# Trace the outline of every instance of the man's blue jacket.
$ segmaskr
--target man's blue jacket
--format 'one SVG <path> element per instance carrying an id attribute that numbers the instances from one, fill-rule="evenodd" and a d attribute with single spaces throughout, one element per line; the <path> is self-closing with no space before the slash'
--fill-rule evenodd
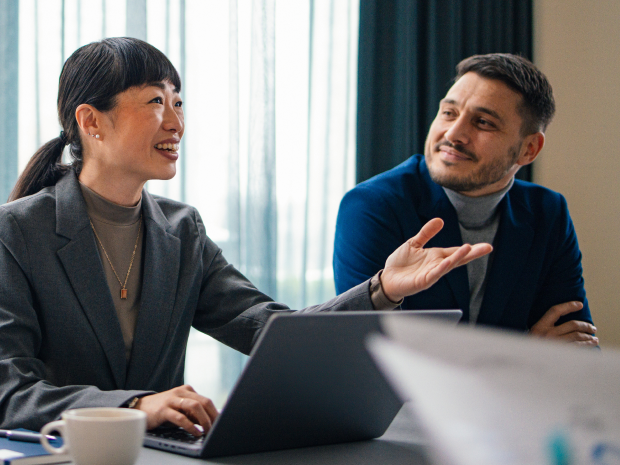
<path id="1" fill-rule="evenodd" d="M 592 322 L 582 275 L 581 256 L 575 231 L 564 197 L 558 193 L 534 184 L 517 180 L 499 205 L 501 217 L 493 248 L 485 293 L 477 323 L 518 330 L 528 330 L 553 305 L 574 300 L 584 302 L 583 309 L 562 318 L 558 323 L 574 319 Z M 337 221 L 333 261 L 336 290 L 341 293 L 370 278 L 383 267 L 388 256 L 404 242 L 418 233 L 424 223 L 437 216 L 444 220 L 444 228 L 428 243 L 426 247 L 447 247 L 463 245 L 455 210 L 441 186 L 431 181 L 423 155 L 414 155 L 402 164 L 357 186 L 346 194 L 341 203 Z M 469 287 L 466 267 L 462 266 L 452 271 L 430 288 L 404 300 L 402 309 L 463 309 L 465 322 L 469 319 Z"/>

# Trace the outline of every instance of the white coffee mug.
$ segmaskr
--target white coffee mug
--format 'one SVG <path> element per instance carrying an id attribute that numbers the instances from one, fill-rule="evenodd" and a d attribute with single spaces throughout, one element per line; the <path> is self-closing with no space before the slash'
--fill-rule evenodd
<path id="1" fill-rule="evenodd" d="M 53 454 L 69 454 L 76 465 L 131 465 L 136 462 L 143 443 L 146 427 L 146 414 L 139 410 L 124 408 L 85 408 L 69 410 L 62 413 L 60 420 L 46 424 L 41 430 L 41 443 L 46 450 Z M 46 436 L 56 431 L 60 433 L 65 444 L 61 447 L 57 448 L 50 445 Z"/>

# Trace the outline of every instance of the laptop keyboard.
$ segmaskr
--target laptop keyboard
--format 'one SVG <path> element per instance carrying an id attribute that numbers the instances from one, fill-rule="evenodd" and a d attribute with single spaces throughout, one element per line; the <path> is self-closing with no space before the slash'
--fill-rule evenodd
<path id="1" fill-rule="evenodd" d="M 161 426 L 154 429 L 148 431 L 148 436 L 154 436 L 161 439 L 172 440 L 179 441 L 188 444 L 197 444 L 204 441 L 205 436 L 197 437 L 186 431 L 176 426 Z"/>

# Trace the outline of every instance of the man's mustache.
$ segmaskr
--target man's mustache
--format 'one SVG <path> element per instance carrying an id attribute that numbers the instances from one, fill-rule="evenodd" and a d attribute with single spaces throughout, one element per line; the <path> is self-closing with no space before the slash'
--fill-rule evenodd
<path id="1" fill-rule="evenodd" d="M 439 141 L 434 147 L 434 151 L 439 151 L 442 146 L 445 146 L 451 148 L 464 155 L 470 158 L 477 163 L 478 159 L 476 154 L 466 149 L 460 144 L 454 144 L 446 140 Z"/>

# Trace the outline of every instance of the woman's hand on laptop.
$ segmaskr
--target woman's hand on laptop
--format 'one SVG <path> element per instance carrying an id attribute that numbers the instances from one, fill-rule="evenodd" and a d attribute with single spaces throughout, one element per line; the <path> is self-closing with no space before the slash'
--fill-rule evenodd
<path id="1" fill-rule="evenodd" d="M 206 433 L 211 427 L 218 415 L 218 411 L 211 400 L 199 394 L 189 385 L 184 385 L 161 393 L 145 396 L 138 401 L 135 408 L 144 411 L 147 415 L 147 429 L 152 429 L 166 422 L 172 423 L 184 429 L 195 436 L 200 436 Z M 204 429 L 204 433 L 197 428 L 196 423 Z"/>
<path id="2" fill-rule="evenodd" d="M 415 294 L 430 287 L 442 277 L 453 269 L 492 252 L 491 244 L 483 243 L 474 245 L 466 244 L 459 247 L 441 248 L 424 248 L 427 242 L 435 236 L 442 228 L 444 223 L 440 218 L 434 218 L 425 224 L 417 235 L 410 239 L 393 252 L 387 259 L 381 278 L 382 289 L 387 298 L 394 302 L 398 302 L 404 297 Z"/>

